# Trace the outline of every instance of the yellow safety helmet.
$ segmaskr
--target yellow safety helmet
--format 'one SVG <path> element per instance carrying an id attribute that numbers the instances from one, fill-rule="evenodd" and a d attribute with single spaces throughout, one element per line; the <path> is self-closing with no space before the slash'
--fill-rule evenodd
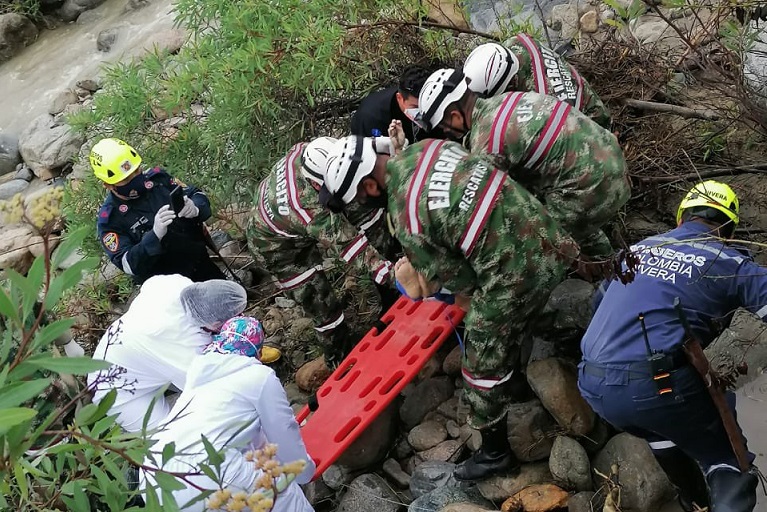
<path id="1" fill-rule="evenodd" d="M 739 202 L 737 196 L 729 185 L 713 180 L 709 180 L 697 184 L 690 190 L 681 202 L 678 209 L 676 219 L 678 225 L 682 217 L 684 211 L 690 208 L 697 207 L 706 207 L 715 209 L 723 213 L 736 225 L 739 223 Z"/>
<path id="2" fill-rule="evenodd" d="M 89 158 L 91 166 L 96 177 L 108 184 L 114 184 L 120 182 L 136 170 L 142 162 L 142 160 L 138 153 L 129 145 L 121 140 L 113 138 L 105 138 L 96 143 L 91 150 Z"/>

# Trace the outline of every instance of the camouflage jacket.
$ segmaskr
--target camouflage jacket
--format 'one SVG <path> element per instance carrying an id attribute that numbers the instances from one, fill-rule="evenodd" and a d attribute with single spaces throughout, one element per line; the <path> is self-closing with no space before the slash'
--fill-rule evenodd
<path id="1" fill-rule="evenodd" d="M 362 272 L 369 271 L 373 280 L 379 284 L 393 284 L 392 263 L 381 256 L 369 242 L 363 231 L 354 225 L 343 215 L 331 213 L 320 205 L 318 192 L 300 172 L 301 156 L 306 144 L 301 142 L 292 147 L 286 156 L 274 165 L 270 174 L 259 184 L 255 202 L 255 213 L 252 217 L 248 237 L 260 237 L 262 243 L 269 242 L 287 251 L 295 250 L 315 244 L 329 257 L 339 258 L 345 262 L 357 266 Z"/>
<path id="2" fill-rule="evenodd" d="M 604 128 L 610 128 L 611 116 L 605 105 L 586 80 L 581 77 L 577 70 L 553 50 L 539 43 L 527 34 L 518 34 L 505 42 L 504 46 L 516 56 L 519 62 L 519 71 L 509 85 L 506 92 L 518 91 L 523 92 L 536 92 L 554 97 L 569 104 L 585 114 Z"/>
<path id="3" fill-rule="evenodd" d="M 560 273 L 577 255 L 578 247 L 550 216 L 540 202 L 502 171 L 495 168 L 481 157 L 469 155 L 459 143 L 428 139 L 412 145 L 388 162 L 386 182 L 389 212 L 397 238 L 414 267 L 429 280 L 437 280 L 454 293 L 470 295 L 478 288 L 516 290 L 531 289 L 542 276 Z"/>
<path id="4" fill-rule="evenodd" d="M 513 92 L 485 99 L 478 99 L 473 109 L 471 130 L 465 142 L 474 154 L 487 154 L 494 165 L 508 172 L 510 176 L 538 196 L 547 190 L 579 181 L 596 166 L 609 165 L 618 168 L 626 168 L 622 151 L 614 135 L 591 120 L 568 104 L 557 100 L 553 97 L 531 92 Z"/>

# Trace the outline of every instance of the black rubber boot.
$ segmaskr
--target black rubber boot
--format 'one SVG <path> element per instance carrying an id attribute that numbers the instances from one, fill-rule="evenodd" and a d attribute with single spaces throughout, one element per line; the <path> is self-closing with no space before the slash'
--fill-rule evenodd
<path id="1" fill-rule="evenodd" d="M 470 481 L 482 480 L 494 474 L 502 472 L 506 474 L 518 471 L 520 465 L 509 444 L 507 436 L 507 426 L 506 415 L 493 426 L 480 431 L 482 438 L 482 446 L 469 459 L 457 465 L 454 471 L 454 475 L 457 480 Z"/>
<path id="2" fill-rule="evenodd" d="M 756 490 L 758 483 L 758 478 L 754 469 L 746 473 L 727 469 L 718 469 L 707 475 L 711 506 L 711 512 L 752 512 L 756 505 Z"/>
<path id="3" fill-rule="evenodd" d="M 709 506 L 708 490 L 705 479 L 697 463 L 678 448 L 674 447 L 653 452 L 662 469 L 664 470 L 672 484 L 676 487 L 680 506 L 687 512 L 696 510 L 693 503 L 702 509 Z"/>
<path id="4" fill-rule="evenodd" d="M 324 353 L 326 364 L 329 368 L 334 369 L 338 366 L 353 348 L 358 340 L 354 339 L 354 336 L 346 323 L 342 323 L 333 330 L 328 343 L 324 345 Z"/>

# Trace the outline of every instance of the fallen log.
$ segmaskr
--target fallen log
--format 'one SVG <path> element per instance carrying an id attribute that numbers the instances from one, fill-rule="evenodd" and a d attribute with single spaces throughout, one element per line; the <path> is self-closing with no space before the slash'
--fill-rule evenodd
<path id="1" fill-rule="evenodd" d="M 632 99 L 624 99 L 623 102 L 626 106 L 641 110 L 662 113 L 667 113 L 677 115 L 684 118 L 694 118 L 715 121 L 722 118 L 718 115 L 708 110 L 698 110 L 682 106 Z"/>
<path id="2" fill-rule="evenodd" d="M 690 173 L 682 175 L 666 176 L 641 176 L 633 175 L 632 178 L 645 182 L 662 183 L 672 183 L 689 180 L 700 180 L 717 177 L 751 173 L 762 174 L 767 173 L 767 163 L 761 163 L 759 164 L 747 165 L 734 167 L 706 170 L 694 173 Z"/>

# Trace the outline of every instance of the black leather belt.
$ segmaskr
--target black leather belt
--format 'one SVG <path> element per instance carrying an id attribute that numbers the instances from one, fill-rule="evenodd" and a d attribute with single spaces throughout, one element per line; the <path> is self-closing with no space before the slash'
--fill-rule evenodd
<path id="1" fill-rule="evenodd" d="M 622 371 L 628 373 L 629 380 L 635 380 L 648 378 L 652 378 L 652 370 L 649 361 L 637 361 L 639 362 L 619 363 L 611 363 L 604 365 L 597 363 L 584 362 L 583 366 L 583 370 L 586 374 L 597 377 L 604 377 L 608 370 L 615 372 Z M 681 349 L 669 354 L 665 354 L 666 361 L 665 367 L 672 371 L 680 368 L 689 364 L 687 358 Z M 617 365 L 624 366 L 624 368 L 616 368 Z"/>

